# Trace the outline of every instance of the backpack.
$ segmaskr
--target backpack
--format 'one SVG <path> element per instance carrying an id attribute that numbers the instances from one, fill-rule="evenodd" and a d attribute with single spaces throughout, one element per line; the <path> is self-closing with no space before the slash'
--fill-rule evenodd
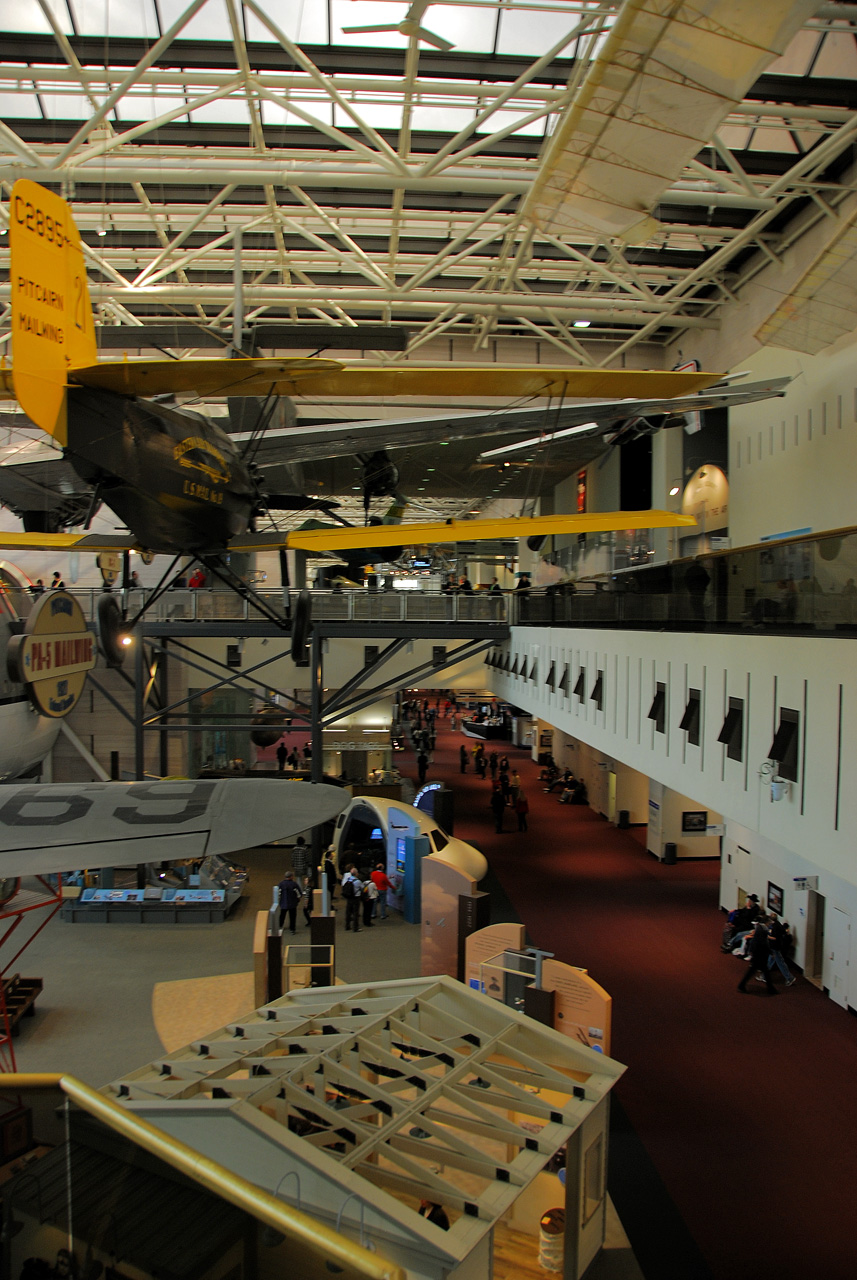
<path id="1" fill-rule="evenodd" d="M 341 888 L 341 893 L 344 898 L 351 899 L 357 896 L 355 878 L 350 878 L 342 883 Z"/>

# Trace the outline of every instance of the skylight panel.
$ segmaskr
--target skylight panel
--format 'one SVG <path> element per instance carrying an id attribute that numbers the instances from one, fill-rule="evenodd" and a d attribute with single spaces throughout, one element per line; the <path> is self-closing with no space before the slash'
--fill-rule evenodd
<path id="1" fill-rule="evenodd" d="M 523 0 L 511 0 L 511 6 L 501 12 L 498 40 L 498 53 L 540 56 L 549 49 L 579 22 L 580 12 L 577 6 L 570 6 L 568 13 L 534 11 L 528 8 L 517 8 Z M 574 56 L 576 41 L 568 46 L 563 56 Z"/>
<path id="2" fill-rule="evenodd" d="M 740 151 L 746 149 L 752 130 L 748 127 L 729 125 L 724 125 L 716 132 L 719 139 L 732 151 Z"/>
<path id="3" fill-rule="evenodd" d="M 261 103 L 263 116 L 263 123 L 270 126 L 308 127 L 307 122 L 303 119 L 268 99 L 263 99 Z M 328 125 L 332 124 L 332 104 L 327 100 L 315 102 L 301 100 L 299 104 L 302 110 L 322 122 Z"/>
<path id="4" fill-rule="evenodd" d="M 52 120 L 85 120 L 90 118 L 104 97 L 96 97 L 95 101 L 96 105 L 85 95 L 65 92 L 56 92 L 38 87 L 39 96 L 44 109 L 45 117 Z"/>
<path id="5" fill-rule="evenodd" d="M 179 107 L 186 107 L 184 96 L 168 96 L 150 89 L 132 91 L 124 96 L 117 105 L 116 112 L 118 118 L 125 122 L 135 122 L 155 119 Z"/>
<path id="6" fill-rule="evenodd" d="M 246 98 L 233 95 L 229 97 L 211 102 L 193 111 L 191 117 L 194 122 L 203 122 L 234 123 L 249 124 L 250 116 Z M 193 99 L 189 99 L 189 106 L 193 106 Z"/>
<path id="7" fill-rule="evenodd" d="M 857 79 L 857 47 L 854 40 L 854 33 L 852 29 L 835 29 L 825 34 L 818 56 L 811 69 L 812 76 L 848 79 L 852 80 Z"/>
<path id="8" fill-rule="evenodd" d="M 484 122 L 475 132 L 479 134 L 490 134 L 506 128 L 510 125 L 525 119 L 531 113 L 525 111 L 500 109 L 487 118 Z M 517 129 L 515 134 L 543 137 L 545 130 L 545 125 L 547 117 L 544 116 Z"/>
<path id="9" fill-rule="evenodd" d="M 37 99 L 34 93 L 30 92 L 22 93 L 0 93 L 0 119 L 7 121 L 15 119 L 34 118 L 41 118 L 42 113 Z"/>
<path id="10" fill-rule="evenodd" d="M 782 152 L 790 154 L 797 154 L 797 147 L 789 131 L 780 125 L 765 127 L 761 125 L 753 131 L 750 150 L 756 152 Z"/>
<path id="11" fill-rule="evenodd" d="M 474 113 L 471 109 L 428 106 L 416 106 L 413 111 L 411 125 L 412 131 L 430 131 L 456 134 L 474 119 Z"/>
<path id="12" fill-rule="evenodd" d="M 71 0 L 78 34 L 89 35 L 157 39 L 159 35 L 153 0 Z"/>
<path id="13" fill-rule="evenodd" d="M 280 0 L 275 9 L 269 10 L 276 25 L 288 38 L 302 44 L 328 44 L 327 6 L 317 0 Z M 247 41 L 272 42 L 276 39 L 267 26 L 250 11 L 245 8 L 244 13 Z"/>
<path id="14" fill-rule="evenodd" d="M 9 0 L 3 5 L 2 22 L 2 29 L 9 34 L 16 32 L 51 32 L 51 27 L 37 0 Z M 62 30 L 67 34 L 72 34 L 73 29 L 65 0 L 48 0 L 49 6 Z"/>
<path id="15" fill-rule="evenodd" d="M 402 120 L 402 102 L 392 103 L 384 103 L 362 102 L 357 99 L 353 104 L 363 121 L 376 129 L 396 130 L 400 129 Z M 354 120 L 339 107 L 334 107 L 334 123 L 338 128 L 355 128 Z"/>
<path id="16" fill-rule="evenodd" d="M 771 63 L 766 69 L 767 75 L 787 75 L 804 76 L 808 74 L 809 69 L 816 54 L 821 36 L 819 32 L 806 29 L 802 29 L 794 36 L 783 54 Z"/>
<path id="17" fill-rule="evenodd" d="M 222 0 L 208 0 L 180 32 L 177 39 L 224 40 L 231 43 L 232 36 L 225 5 Z M 188 7 L 188 0 L 159 0 L 159 10 L 164 31 L 168 30 L 178 20 Z"/>

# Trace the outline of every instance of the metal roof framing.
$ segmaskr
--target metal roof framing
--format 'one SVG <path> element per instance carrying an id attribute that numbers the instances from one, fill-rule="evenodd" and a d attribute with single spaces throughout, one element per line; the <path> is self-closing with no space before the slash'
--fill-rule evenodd
<path id="1" fill-rule="evenodd" d="M 816 46 L 803 74 L 765 73 L 662 199 L 655 213 L 660 226 L 647 245 L 631 247 L 585 235 L 559 239 L 524 223 L 520 209 L 538 171 L 542 143 L 577 93 L 594 53 L 620 6 L 569 4 L 566 35 L 547 39 L 541 56 L 425 50 L 413 35 L 404 49 L 298 44 L 277 25 L 280 9 L 259 0 L 225 0 L 231 38 L 201 41 L 183 36 L 187 24 L 214 0 L 194 0 L 156 40 L 82 35 L 64 30 L 46 0 L 41 7 L 53 30 L 0 36 L 0 184 L 7 195 L 16 177 L 32 177 L 69 195 L 86 243 L 93 295 L 102 325 L 129 331 L 146 323 L 189 320 L 231 334 L 236 260 L 241 262 L 246 323 L 354 326 L 379 322 L 409 330 L 404 351 L 377 351 L 381 361 L 402 360 L 442 335 L 467 338 L 477 350 L 493 339 L 509 339 L 507 359 L 530 359 L 534 341 L 576 363 L 608 364 L 639 344 L 668 343 L 687 330 L 719 327 L 721 309 L 762 264 L 776 258 L 815 220 L 836 217 L 857 132 L 855 79 L 824 70 L 845 66 L 842 41 L 853 42 L 854 5 L 825 4 L 799 35 Z M 8 286 L 0 286 L 0 344 L 8 335 Z M 825 42 L 837 40 L 839 62 L 819 61 Z M 266 29 L 266 42 L 246 40 L 249 20 Z M 424 127 L 431 112 L 462 126 Z M 533 22 L 557 6 L 532 0 Z"/>

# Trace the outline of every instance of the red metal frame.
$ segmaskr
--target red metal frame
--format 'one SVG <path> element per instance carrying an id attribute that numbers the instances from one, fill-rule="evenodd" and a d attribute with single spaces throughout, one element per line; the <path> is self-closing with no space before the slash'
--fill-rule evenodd
<path id="1" fill-rule="evenodd" d="M 14 906 L 15 898 L 0 912 L 0 922 L 10 921 L 0 937 L 0 951 L 12 937 L 28 913 L 38 910 L 43 911 L 50 910 L 36 929 L 11 958 L 0 965 L 0 1073 L 16 1072 L 16 1065 L 12 1037 L 12 1030 L 5 998 L 4 977 L 60 908 L 62 904 L 62 876 L 58 874 L 56 888 L 41 876 L 36 877 L 47 892 L 44 898 L 18 907 Z"/>

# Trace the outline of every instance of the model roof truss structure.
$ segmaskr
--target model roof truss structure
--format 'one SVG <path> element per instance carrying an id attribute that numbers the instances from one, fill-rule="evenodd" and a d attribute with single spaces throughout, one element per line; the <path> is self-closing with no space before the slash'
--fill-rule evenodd
<path id="1" fill-rule="evenodd" d="M 624 1067 L 446 977 L 299 991 L 111 1085 L 109 1091 L 158 1123 L 170 1124 L 170 1113 L 228 1112 L 255 1130 L 261 1130 L 304 1167 L 310 1167 L 386 1217 L 420 1232 L 425 1225 L 414 1209 L 423 1197 L 442 1203 L 450 1216 L 449 1248 L 467 1248 L 503 1213 L 606 1095 Z"/>

